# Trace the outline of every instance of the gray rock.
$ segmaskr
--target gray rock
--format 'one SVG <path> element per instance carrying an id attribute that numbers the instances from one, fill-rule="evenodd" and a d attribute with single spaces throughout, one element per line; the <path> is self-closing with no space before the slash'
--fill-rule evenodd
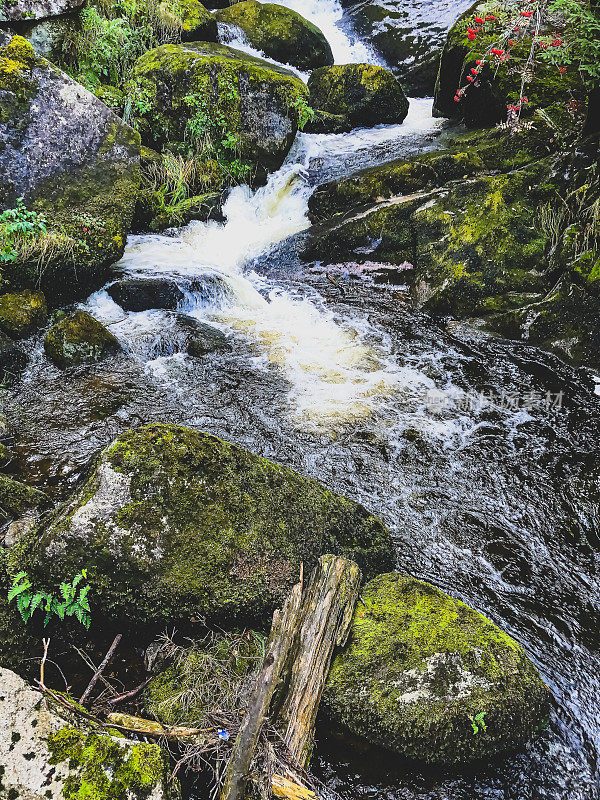
<path id="1" fill-rule="evenodd" d="M 0 209 L 14 206 L 18 197 L 23 197 L 28 208 L 44 215 L 48 224 L 48 235 L 40 239 L 52 245 L 40 275 L 38 257 L 31 257 L 31 263 L 18 260 L 4 264 L 3 276 L 12 288 L 41 288 L 52 299 L 76 296 L 103 276 L 105 268 L 122 254 L 126 233 L 130 224 L 139 184 L 139 136 L 93 95 L 67 75 L 36 54 L 30 43 L 22 37 L 0 32 L 0 173 L 3 179 L 0 188 Z"/>
<path id="2" fill-rule="evenodd" d="M 189 354 L 196 357 L 200 357 L 219 349 L 222 349 L 228 346 L 228 339 L 227 335 L 218 329 L 206 323 L 201 322 L 193 318 L 183 315 L 179 315 L 178 320 L 181 325 L 189 331 L 190 337 L 187 344 L 187 350 Z"/>
<path id="3" fill-rule="evenodd" d="M 0 5 L 0 23 L 12 22 L 21 20 L 44 19 L 61 15 L 74 10 L 82 6 L 85 0 L 16 0 L 16 2 L 5 2 Z"/>
<path id="4" fill-rule="evenodd" d="M 175 280 L 166 278 L 127 278 L 116 281 L 108 287 L 107 291 L 113 300 L 125 310 L 137 312 L 153 309 L 175 309 L 184 298 L 184 293 Z"/>
<path id="5" fill-rule="evenodd" d="M 111 333 L 98 321 L 88 313 L 80 310 L 54 324 L 47 333 L 44 342 L 44 348 L 47 355 L 54 363 L 61 367 L 65 367 L 76 364 L 97 362 L 108 355 L 120 351 L 120 345 L 115 336 Z"/>
<path id="6" fill-rule="evenodd" d="M 8 669 L 0 668 L 0 763 L 2 767 L 0 791 L 2 797 L 23 800 L 64 800 L 75 795 L 66 794 L 66 785 L 85 787 L 88 797 L 101 799 L 114 791 L 125 800 L 175 800 L 179 795 L 178 784 L 171 788 L 168 779 L 169 772 L 167 758 L 158 745 L 136 742 L 82 727 L 73 719 L 66 719 L 58 707 Z"/>

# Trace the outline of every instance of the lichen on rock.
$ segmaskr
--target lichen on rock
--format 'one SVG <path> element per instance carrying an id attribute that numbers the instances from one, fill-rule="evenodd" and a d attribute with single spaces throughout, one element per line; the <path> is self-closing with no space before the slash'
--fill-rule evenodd
<path id="1" fill-rule="evenodd" d="M 0 296 L 0 329 L 12 338 L 18 339 L 25 338 L 37 329 L 45 324 L 47 317 L 47 308 L 44 295 L 40 292 L 34 292 L 28 290 L 18 293 L 8 293 Z"/>
<path id="2" fill-rule="evenodd" d="M 47 356 L 59 366 L 64 367 L 75 364 L 95 362 L 109 354 L 117 352 L 120 348 L 118 340 L 98 321 L 88 313 L 80 310 L 54 324 L 47 333 L 44 342 L 44 348 Z"/>
<path id="3" fill-rule="evenodd" d="M 308 84 L 311 106 L 327 113 L 344 116 L 355 125 L 374 125 L 386 123 L 402 123 L 408 112 L 408 102 L 400 84 L 392 73 L 383 67 L 367 64 L 349 64 L 323 67 L 312 71 Z"/>
<path id="4" fill-rule="evenodd" d="M 263 624 L 297 579 L 301 562 L 307 571 L 325 551 L 344 554 L 355 560 L 368 575 L 395 562 L 391 536 L 383 524 L 360 506 L 287 469 L 212 436 L 176 425 L 155 424 L 122 433 L 100 456 L 88 481 L 28 542 L 19 542 L 12 556 L 16 567 L 26 569 L 50 584 L 86 564 L 95 602 L 101 603 L 105 618 L 163 624 L 168 621 L 188 622 L 191 617 L 215 621 L 254 620 Z"/>
<path id="5" fill-rule="evenodd" d="M 364 602 L 357 605 L 348 644 L 334 659 L 323 697 L 323 706 L 330 721 L 371 744 L 393 751 L 404 758 L 429 763 L 458 764 L 489 757 L 500 751 L 518 747 L 544 725 L 548 711 L 548 691 L 520 645 L 479 613 L 428 584 L 397 572 L 378 576 L 365 586 L 361 595 Z"/>

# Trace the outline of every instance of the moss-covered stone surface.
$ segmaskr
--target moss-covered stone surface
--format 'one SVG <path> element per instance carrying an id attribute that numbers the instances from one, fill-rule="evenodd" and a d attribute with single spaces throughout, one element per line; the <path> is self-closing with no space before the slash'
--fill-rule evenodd
<path id="1" fill-rule="evenodd" d="M 64 367 L 76 364 L 96 362 L 111 353 L 117 352 L 120 348 L 118 341 L 102 324 L 85 311 L 78 311 L 54 324 L 47 333 L 44 342 L 44 348 L 47 356 L 59 366 Z"/>
<path id="2" fill-rule="evenodd" d="M 206 617 L 210 620 L 254 619 L 266 624 L 271 613 L 297 579 L 301 563 L 309 571 L 322 553 L 342 553 L 357 561 L 368 576 L 395 562 L 391 536 L 383 524 L 360 506 L 283 467 L 209 435 L 179 426 L 155 424 L 126 432 L 101 453 L 92 474 L 73 499 L 27 542 L 20 542 L 11 555 L 16 567 L 35 571 L 41 581 L 52 583 L 76 572 L 85 564 L 93 594 L 90 602 L 101 604 L 103 619 L 160 623 Z"/>
<path id="3" fill-rule="evenodd" d="M 331 721 L 369 743 L 421 762 L 455 764 L 493 756 L 497 752 L 521 745 L 544 725 L 548 711 L 548 691 L 520 645 L 479 613 L 428 584 L 396 573 L 377 576 L 362 591 L 363 604 L 357 604 L 348 645 L 334 659 L 323 697 L 323 705 Z"/>
<path id="4" fill-rule="evenodd" d="M 29 486 L 6 475 L 0 473 L 0 521 L 4 520 L 8 517 L 16 517 L 31 509 L 47 503 L 48 499 L 47 495 L 43 492 Z"/>
<path id="5" fill-rule="evenodd" d="M 384 123 L 399 123 L 403 121 L 408 111 L 408 102 L 400 84 L 391 72 L 382 67 L 368 64 L 349 64 L 318 68 L 312 72 L 308 83 L 311 106 L 327 113 L 344 116 L 355 125 L 374 125 Z"/>
<path id="6" fill-rule="evenodd" d="M 27 685 L 21 677 L 8 669 L 0 668 L 0 795 L 7 800 L 181 800 L 179 781 L 171 778 L 167 754 L 156 744 L 130 741 L 115 730 L 102 730 L 95 726 L 83 727 L 82 719 L 68 712 L 57 702 L 46 698 L 38 691 Z"/>
<path id="7" fill-rule="evenodd" d="M 480 28 L 474 21 L 475 17 L 484 18 L 490 14 L 490 7 L 477 1 L 450 30 L 442 56 L 435 92 L 434 113 L 452 118 L 462 119 L 471 127 L 484 127 L 506 120 L 507 105 L 519 103 L 522 96 L 528 99 L 523 106 L 522 116 L 525 121 L 539 109 L 559 128 L 572 126 L 574 121 L 567 108 L 573 103 L 585 102 L 586 92 L 580 74 L 574 65 L 562 74 L 556 65 L 537 58 L 535 68 L 526 70 L 523 87 L 521 65 L 525 63 L 531 50 L 535 27 L 534 23 L 521 16 L 518 25 L 523 31 L 515 34 L 515 46 L 507 46 L 511 58 L 507 62 L 497 63 L 493 55 L 484 58 L 485 53 L 496 43 L 504 21 L 511 18 L 511 12 L 500 3 L 494 20 L 488 21 L 473 41 L 468 38 L 468 29 Z M 538 35 L 560 34 L 564 27 L 557 18 L 553 18 L 551 27 L 541 28 Z M 476 68 L 476 62 L 484 60 L 481 71 L 471 85 L 466 81 L 471 69 Z M 455 92 L 462 87 L 468 87 L 461 102 L 454 102 Z"/>
<path id="8" fill-rule="evenodd" d="M 165 4 L 165 9 L 176 16 L 180 21 L 181 28 L 180 33 L 182 41 L 217 41 L 217 22 L 213 14 L 198 0 L 171 0 Z"/>
<path id="9" fill-rule="evenodd" d="M 44 325 L 47 319 L 47 308 L 44 295 L 40 292 L 25 291 L 18 293 L 8 293 L 0 296 L 0 329 L 12 338 L 19 339 L 27 337 L 38 328 Z"/>
<path id="10" fill-rule="evenodd" d="M 186 158 L 196 158 L 203 177 L 203 192 L 215 191 L 236 183 L 264 179 L 267 173 L 280 167 L 296 135 L 300 109 L 306 104 L 308 92 L 304 83 L 291 72 L 226 46 L 201 42 L 184 45 L 164 45 L 146 53 L 136 63 L 130 88 L 138 116 L 136 122 L 146 146 L 159 150 L 167 149 Z"/>
<path id="11" fill-rule="evenodd" d="M 94 96 L 43 58 L 36 55 L 30 43 L 23 38 L 0 32 L 0 140 L 4 143 L 0 155 L 0 209 L 13 208 L 18 197 L 23 197 L 27 208 L 44 215 L 48 231 L 29 238 L 17 258 L 3 263 L 3 277 L 11 289 L 40 288 L 52 302 L 78 296 L 101 279 L 107 266 L 122 254 L 139 184 L 139 136 Z"/>
<path id="12" fill-rule="evenodd" d="M 309 70 L 333 64 L 334 60 L 331 48 L 321 30 L 296 12 L 283 6 L 270 3 L 262 3 L 255 0 L 244 0 L 216 13 L 217 21 L 241 28 L 251 45 L 269 57 L 283 63 L 290 64 L 302 70 Z"/>

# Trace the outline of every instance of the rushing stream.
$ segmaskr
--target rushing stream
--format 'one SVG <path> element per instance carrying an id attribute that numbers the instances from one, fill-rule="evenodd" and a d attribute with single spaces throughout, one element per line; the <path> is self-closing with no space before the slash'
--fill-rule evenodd
<path id="1" fill-rule="evenodd" d="M 6 393 L 6 412 L 17 421 L 17 473 L 63 497 L 93 454 L 125 428 L 150 420 L 169 420 L 208 431 L 292 467 L 357 500 L 387 521 L 397 541 L 399 568 L 434 583 L 485 613 L 522 642 L 552 691 L 554 702 L 550 728 L 523 751 L 462 773 L 421 773 L 384 763 L 358 764 L 322 741 L 315 763 L 321 778 L 345 797 L 403 800 L 593 800 L 599 797 L 600 687 L 599 568 L 600 534 L 600 402 L 592 377 L 526 345 L 493 338 L 465 325 L 442 327 L 410 308 L 402 287 L 378 283 L 351 264 L 329 269 L 329 277 L 316 265 L 300 265 L 295 250 L 308 228 L 307 201 L 316 185 L 337 176 L 434 146 L 444 125 L 430 116 L 431 100 L 413 100 L 405 124 L 330 136 L 300 134 L 284 166 L 257 192 L 241 186 L 232 191 L 224 207 L 225 222 L 195 222 L 173 235 L 130 236 L 125 256 L 114 268 L 114 280 L 149 279 L 177 284 L 185 295 L 177 310 L 123 311 L 105 288 L 91 296 L 84 306 L 116 334 L 124 352 L 106 362 L 61 372 L 42 357 L 41 336 L 31 341 L 32 361 L 21 383 Z M 323 27 L 338 61 L 374 60 L 368 49 L 338 26 L 342 7 L 332 0 L 288 0 L 288 4 Z M 190 324 L 205 323 L 227 335 L 226 345 L 200 358 L 185 353 Z"/>

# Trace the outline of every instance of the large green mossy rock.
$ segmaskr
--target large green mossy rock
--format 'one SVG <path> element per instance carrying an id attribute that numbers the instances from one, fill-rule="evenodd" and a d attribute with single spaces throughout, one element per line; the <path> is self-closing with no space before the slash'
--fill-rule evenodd
<path id="1" fill-rule="evenodd" d="M 270 3 L 262 3 L 255 0 L 244 0 L 216 13 L 218 22 L 237 26 L 243 31 L 251 45 L 262 52 L 267 56 L 280 62 L 290 64 L 303 71 L 334 64 L 331 48 L 321 30 L 296 12 L 283 6 Z"/>
<path id="2" fill-rule="evenodd" d="M 126 125 L 97 98 L 47 61 L 35 54 L 31 45 L 24 38 L 0 32 L 0 210 L 15 207 L 18 198 L 23 197 L 26 207 L 45 216 L 48 231 L 29 238 L 25 256 L 3 262 L 3 277 L 10 289 L 41 288 L 49 300 L 56 301 L 82 294 L 103 279 L 107 267 L 121 256 L 132 216 L 139 183 L 139 135 Z"/>
<path id="3" fill-rule="evenodd" d="M 494 10 L 500 21 L 487 21 L 484 30 L 473 40 L 468 39 L 468 28 L 480 27 L 474 22 L 474 17 L 486 18 L 490 7 L 477 1 L 450 30 L 443 52 L 435 90 L 434 113 L 441 116 L 464 120 L 469 127 L 484 127 L 493 125 L 507 119 L 507 105 L 518 104 L 522 95 L 529 101 L 523 106 L 522 116 L 524 120 L 541 108 L 557 128 L 572 127 L 574 121 L 567 110 L 572 101 L 585 101 L 586 93 L 580 74 L 574 65 L 563 75 L 555 65 L 537 58 L 535 68 L 527 70 L 523 87 L 521 66 L 528 59 L 535 29 L 534 18 L 529 25 L 523 17 L 520 24 L 527 25 L 524 36 L 520 33 L 515 35 L 516 46 L 509 47 L 510 61 L 498 64 L 493 55 L 485 55 L 496 44 L 505 12 L 509 17 L 515 14 L 514 7 L 511 11 Z M 555 34 L 565 27 L 554 16 L 551 27 L 540 29 L 540 36 Z M 476 68 L 476 61 L 483 61 L 481 72 L 470 86 L 467 81 L 470 70 Z M 455 93 L 461 88 L 468 87 L 461 102 L 454 102 Z"/>
<path id="4" fill-rule="evenodd" d="M 352 124 L 369 126 L 386 123 L 402 123 L 408 112 L 408 102 L 400 84 L 391 72 L 382 67 L 368 64 L 348 64 L 338 66 L 322 67 L 312 72 L 308 84 L 311 106 L 327 113 L 346 117 Z"/>
<path id="5" fill-rule="evenodd" d="M 102 618 L 161 624 L 205 617 L 211 620 L 252 619 L 265 622 L 298 578 L 301 563 L 309 571 L 323 553 L 340 553 L 354 559 L 370 576 L 395 561 L 391 537 L 384 524 L 360 506 L 287 469 L 209 435 L 180 426 L 155 424 L 126 432 L 101 453 L 89 479 L 79 491 L 30 542 L 31 550 L 23 543 L 15 553 L 16 565 L 37 573 L 42 581 L 53 583 L 86 567 L 93 592 L 92 604 L 102 608 Z"/>
<path id="6" fill-rule="evenodd" d="M 436 313 L 462 316 L 489 313 L 494 310 L 490 300 L 510 292 L 539 292 L 545 290 L 544 258 L 549 241 L 548 235 L 539 224 L 538 208 L 556 196 L 552 165 L 547 162 L 539 162 L 512 173 L 489 176 L 485 175 L 450 183 L 437 189 L 396 197 L 314 228 L 304 253 L 306 259 L 320 259 L 328 263 L 373 261 L 404 266 L 403 278 L 410 283 L 413 297 L 418 305 Z"/>
<path id="7" fill-rule="evenodd" d="M 364 587 L 352 624 L 349 642 L 334 660 L 323 695 L 323 706 L 331 721 L 353 735 L 412 760 L 428 763 L 458 764 L 494 756 L 497 752 L 518 747 L 544 725 L 548 711 L 548 692 L 537 671 L 519 644 L 479 613 L 427 583 L 396 573 L 378 576 Z"/>
<path id="8" fill-rule="evenodd" d="M 184 45 L 163 45 L 143 55 L 136 63 L 130 88 L 133 97 L 138 99 L 138 126 L 146 146 L 159 150 L 168 149 L 187 158 L 194 156 L 202 166 L 198 171 L 204 176 L 204 191 L 214 191 L 236 182 L 247 182 L 253 178 L 264 179 L 266 173 L 280 167 L 294 139 L 298 125 L 298 107 L 306 103 L 308 92 L 302 81 L 289 71 L 226 46 L 201 42 Z"/>
<path id="9" fill-rule="evenodd" d="M 80 310 L 52 325 L 44 340 L 44 348 L 47 356 L 56 364 L 61 367 L 65 367 L 77 364 L 97 362 L 106 356 L 120 350 L 119 341 L 100 322 L 86 312 Z"/>
<path id="10" fill-rule="evenodd" d="M 45 324 L 47 317 L 47 309 L 45 297 L 41 292 L 34 292 L 28 290 L 18 293 L 8 293 L 0 296 L 0 329 L 12 338 L 17 339 L 26 338 L 37 329 Z"/>
<path id="11" fill-rule="evenodd" d="M 25 683 L 21 677 L 8 669 L 0 669 L 0 757 L 1 771 L 0 794 L 8 800 L 116 800 L 181 800 L 179 782 L 170 776 L 168 755 L 158 744 L 130 741 L 115 730 L 106 730 L 93 725 L 82 727 L 81 718 L 76 719 L 59 705 Z"/>

